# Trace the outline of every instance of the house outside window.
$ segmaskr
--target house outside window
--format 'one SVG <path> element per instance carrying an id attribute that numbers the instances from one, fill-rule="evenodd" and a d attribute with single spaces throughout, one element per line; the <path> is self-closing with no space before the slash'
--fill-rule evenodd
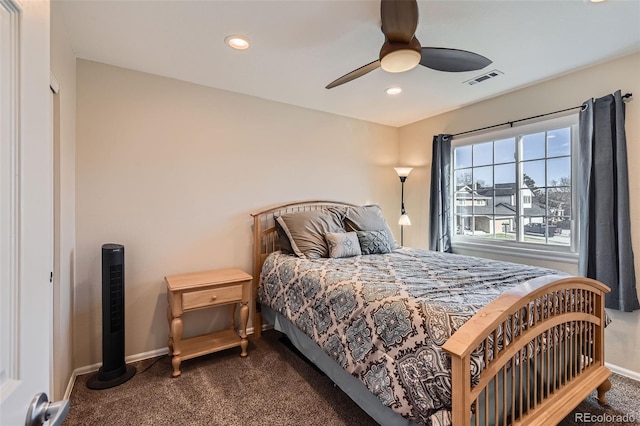
<path id="1" fill-rule="evenodd" d="M 577 178 L 577 163 L 575 155 L 578 136 L 577 115 L 564 117 L 506 129 L 462 139 L 455 139 L 452 144 L 453 173 L 452 180 L 454 246 L 475 245 L 492 246 L 494 251 L 519 249 L 550 252 L 573 253 L 577 252 L 577 193 L 575 189 Z"/>

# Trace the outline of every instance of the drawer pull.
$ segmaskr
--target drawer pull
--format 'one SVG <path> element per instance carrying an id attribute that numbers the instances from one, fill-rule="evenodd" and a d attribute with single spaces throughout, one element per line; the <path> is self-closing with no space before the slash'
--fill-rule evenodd
<path id="1" fill-rule="evenodd" d="M 217 299 L 217 295 L 213 295 L 211 298 L 211 301 L 215 301 Z"/>

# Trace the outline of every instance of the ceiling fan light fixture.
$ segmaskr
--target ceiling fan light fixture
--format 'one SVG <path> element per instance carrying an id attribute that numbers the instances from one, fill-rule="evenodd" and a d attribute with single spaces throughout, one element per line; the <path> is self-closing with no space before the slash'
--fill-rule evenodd
<path id="1" fill-rule="evenodd" d="M 413 69 L 420 63 L 421 57 L 421 53 L 411 49 L 400 49 L 387 53 L 381 60 L 381 66 L 383 70 L 393 73 L 397 73 L 407 71 Z"/>
<path id="2" fill-rule="evenodd" d="M 235 35 L 230 35 L 225 38 L 225 43 L 230 47 L 236 50 L 244 50 L 248 48 L 249 46 L 249 42 L 247 38 L 243 36 Z"/>

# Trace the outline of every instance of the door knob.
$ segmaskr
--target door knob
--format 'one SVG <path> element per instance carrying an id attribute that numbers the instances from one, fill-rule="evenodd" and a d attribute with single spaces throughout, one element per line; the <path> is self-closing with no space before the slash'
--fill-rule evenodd
<path id="1" fill-rule="evenodd" d="M 37 393 L 29 406 L 25 422 L 25 426 L 41 426 L 47 421 L 49 421 L 49 426 L 60 426 L 68 414 L 70 407 L 70 402 L 68 399 L 59 401 L 52 403 L 48 401 L 48 397 L 46 393 Z"/>

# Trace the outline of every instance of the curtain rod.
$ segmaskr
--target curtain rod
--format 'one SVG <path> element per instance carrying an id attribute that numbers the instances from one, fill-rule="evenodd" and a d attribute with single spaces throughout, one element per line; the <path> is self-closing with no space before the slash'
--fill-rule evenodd
<path id="1" fill-rule="evenodd" d="M 508 125 L 512 128 L 514 123 L 525 121 L 559 113 L 581 108 L 584 106 L 582 105 L 577 106 L 556 111 L 538 115 L 507 122 L 476 129 L 458 133 L 450 135 L 451 138 L 462 135 L 476 132 L 502 126 Z M 621 97 L 623 100 L 631 97 L 633 93 L 627 93 Z"/>

